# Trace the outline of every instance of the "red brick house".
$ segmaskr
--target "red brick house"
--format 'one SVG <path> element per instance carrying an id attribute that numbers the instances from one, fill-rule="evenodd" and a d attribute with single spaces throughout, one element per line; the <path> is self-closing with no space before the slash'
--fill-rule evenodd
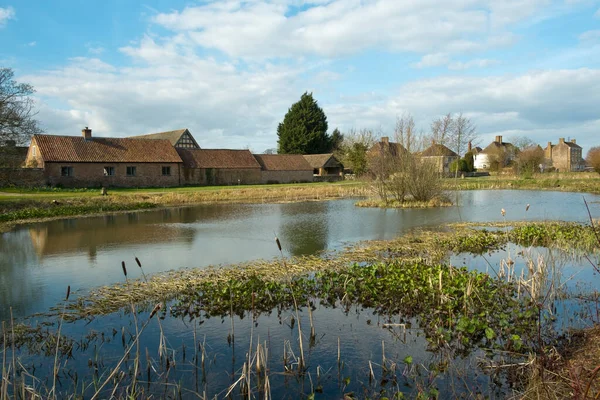
<path id="1" fill-rule="evenodd" d="M 180 173 L 182 161 L 176 150 L 168 140 L 163 139 L 93 138 L 91 129 L 84 128 L 81 136 L 33 135 L 27 155 L 26 166 L 31 167 L 43 168 L 47 183 L 51 185 L 61 185 L 65 187 L 147 187 L 151 186 L 164 187 L 182 185 Z"/>

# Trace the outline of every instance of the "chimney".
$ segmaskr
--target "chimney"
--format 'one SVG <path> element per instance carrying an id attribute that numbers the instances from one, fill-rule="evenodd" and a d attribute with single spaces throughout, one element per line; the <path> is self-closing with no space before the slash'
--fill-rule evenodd
<path id="1" fill-rule="evenodd" d="M 382 143 L 389 143 L 389 137 L 382 137 L 381 140 Z"/>
<path id="2" fill-rule="evenodd" d="M 86 126 L 85 129 L 82 129 L 82 135 L 85 139 L 86 140 L 91 140 L 92 138 L 92 130 L 90 129 Z"/>
<path id="3" fill-rule="evenodd" d="M 431 145 L 434 146 L 436 143 L 435 139 L 432 139 L 431 141 Z"/>
<path id="4" fill-rule="evenodd" d="M 565 138 L 559 138 L 559 144 L 563 144 L 565 142 Z"/>
<path id="5" fill-rule="evenodd" d="M 471 152 L 472 150 L 472 143 L 470 140 L 468 143 L 468 152 Z"/>
<path id="6" fill-rule="evenodd" d="M 552 146 L 552 142 L 549 141 L 547 145 L 547 148 L 551 148 Z"/>
<path id="7" fill-rule="evenodd" d="M 502 141 L 502 136 L 496 136 L 495 141 L 496 143 L 500 143 L 501 145 Z"/>
<path id="8" fill-rule="evenodd" d="M 572 140 L 571 138 L 571 143 L 576 144 L 576 140 L 574 137 Z"/>

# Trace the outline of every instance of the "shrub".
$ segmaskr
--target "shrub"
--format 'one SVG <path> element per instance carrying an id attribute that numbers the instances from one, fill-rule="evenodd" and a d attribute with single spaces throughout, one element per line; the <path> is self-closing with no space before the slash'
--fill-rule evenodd
<path id="1" fill-rule="evenodd" d="M 600 174 L 600 146 L 595 146 L 597 147 L 592 147 L 588 152 L 586 157 L 586 161 L 588 165 L 592 167 L 594 171 Z"/>

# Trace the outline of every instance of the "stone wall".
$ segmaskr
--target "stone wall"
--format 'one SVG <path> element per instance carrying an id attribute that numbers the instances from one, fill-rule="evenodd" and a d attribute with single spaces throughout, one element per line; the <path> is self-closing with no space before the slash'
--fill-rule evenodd
<path id="1" fill-rule="evenodd" d="M 46 180 L 43 169 L 35 168 L 0 168 L 0 187 L 11 185 L 25 187 L 38 187 L 46 185 Z"/>
<path id="2" fill-rule="evenodd" d="M 181 185 L 180 178 L 180 165 L 175 163 L 65 163 L 45 162 L 45 172 L 46 180 L 53 186 L 60 185 L 64 187 L 168 187 Z M 61 167 L 73 167 L 73 176 L 61 176 Z M 114 176 L 104 176 L 104 167 L 113 167 L 115 172 Z M 127 166 L 136 167 L 136 172 L 135 176 L 127 176 Z M 170 167 L 170 175 L 162 175 L 162 167 Z"/>
<path id="3" fill-rule="evenodd" d="M 205 169 L 201 168 L 182 168 L 182 185 L 226 185 L 249 184 L 257 184 L 261 183 L 261 170 L 257 168 L 251 169 L 225 169 L 209 168 Z"/>
<path id="4" fill-rule="evenodd" d="M 308 170 L 306 171 L 262 171 L 262 183 L 283 183 L 306 182 L 313 182 L 313 170 Z"/>

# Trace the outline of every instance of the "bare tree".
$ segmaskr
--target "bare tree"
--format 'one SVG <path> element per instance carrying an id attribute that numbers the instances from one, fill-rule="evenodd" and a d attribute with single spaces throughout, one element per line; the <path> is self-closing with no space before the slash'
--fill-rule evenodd
<path id="1" fill-rule="evenodd" d="M 405 113 L 400 117 L 396 116 L 396 124 L 394 134 L 395 141 L 403 146 L 409 153 L 414 150 L 413 148 L 416 144 L 416 137 L 415 124 L 413 116 L 409 113 Z"/>
<path id="2" fill-rule="evenodd" d="M 524 136 L 514 136 L 509 139 L 509 142 L 513 144 L 518 150 L 522 150 L 535 145 L 534 141 L 528 137 Z"/>
<path id="3" fill-rule="evenodd" d="M 477 136 L 476 128 L 472 121 L 461 113 L 459 113 L 454 119 L 454 121 L 448 143 L 450 148 L 460 156 L 462 156 L 469 142 L 474 142 Z"/>
<path id="4" fill-rule="evenodd" d="M 454 121 L 450 112 L 442 117 L 435 119 L 431 124 L 431 139 L 437 143 L 445 145 L 450 138 L 454 130 Z"/>
<path id="5" fill-rule="evenodd" d="M 18 83 L 13 80 L 14 72 L 9 68 L 0 68 L 0 146 L 6 146 L 10 144 L 23 145 L 27 143 L 33 134 L 42 132 L 35 118 L 34 104 L 33 100 L 30 96 L 35 92 L 31 85 L 24 83 Z"/>

